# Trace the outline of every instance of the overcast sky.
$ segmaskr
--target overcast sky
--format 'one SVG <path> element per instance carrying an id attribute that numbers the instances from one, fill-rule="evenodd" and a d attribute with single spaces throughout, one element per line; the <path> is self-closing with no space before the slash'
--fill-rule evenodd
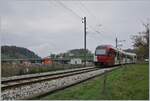
<path id="1" fill-rule="evenodd" d="M 27 48 L 33 51 L 40 56 L 44 57 L 52 53 L 56 53 L 65 52 L 71 49 L 83 48 L 83 28 L 82 17 L 87 16 L 87 48 L 93 52 L 97 45 L 106 44 L 110 44 L 115 46 L 115 39 L 116 35 L 120 40 L 127 40 L 121 44 L 123 44 L 123 49 L 132 48 L 132 43 L 131 36 L 136 34 L 139 32 L 144 30 L 144 27 L 142 26 L 142 22 L 146 22 L 150 17 L 150 2 L 145 0 L 145 1 L 140 0 L 134 1 L 135 0 L 129 1 L 122 1 L 116 0 L 100 1 L 94 0 L 96 1 L 78 1 L 80 0 L 73 1 L 69 1 L 35 0 L 0 0 L 0 19 L 1 41 L 1 45 L 14 45 Z M 101 33 L 97 33 L 98 30 Z"/>

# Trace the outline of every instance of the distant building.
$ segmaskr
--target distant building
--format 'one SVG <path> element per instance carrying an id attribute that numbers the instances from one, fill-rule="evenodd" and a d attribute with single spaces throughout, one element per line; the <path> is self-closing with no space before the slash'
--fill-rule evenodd
<path id="1" fill-rule="evenodd" d="M 42 64 L 47 64 L 45 65 L 52 64 L 53 64 L 53 62 L 51 58 L 50 57 L 46 57 L 42 59 Z"/>
<path id="2" fill-rule="evenodd" d="M 31 64 L 31 62 L 26 60 L 25 60 L 21 62 L 23 63 L 21 64 L 27 65 L 25 66 L 30 66 Z"/>
<path id="3" fill-rule="evenodd" d="M 82 64 L 82 60 L 79 58 L 75 58 L 70 60 L 70 64 Z"/>
<path id="4" fill-rule="evenodd" d="M 70 53 L 69 52 L 69 56 L 74 56 L 74 54 Z"/>

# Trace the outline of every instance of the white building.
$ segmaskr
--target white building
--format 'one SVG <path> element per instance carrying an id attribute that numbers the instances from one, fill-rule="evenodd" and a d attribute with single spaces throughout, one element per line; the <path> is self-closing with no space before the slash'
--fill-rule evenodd
<path id="1" fill-rule="evenodd" d="M 82 64 L 82 60 L 79 58 L 75 58 L 70 60 L 70 64 Z"/>

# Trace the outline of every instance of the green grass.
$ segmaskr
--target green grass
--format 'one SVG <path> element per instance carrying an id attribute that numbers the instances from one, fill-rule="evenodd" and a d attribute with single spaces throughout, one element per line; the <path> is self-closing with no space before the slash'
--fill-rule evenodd
<path id="1" fill-rule="evenodd" d="M 49 72 L 61 70 L 66 70 L 68 69 L 81 68 L 85 66 L 78 64 L 77 65 L 67 64 L 53 63 L 52 65 L 36 64 L 24 65 L 26 64 L 21 64 L 17 63 L 19 64 L 14 64 L 2 63 L 1 66 L 1 72 L 2 70 L 1 75 L 3 77 L 7 77 L 16 76 L 30 74 L 41 73 L 45 72 Z M 94 66 L 91 64 L 89 65 L 87 66 Z M 27 70 L 28 68 L 28 72 Z"/>
<path id="2" fill-rule="evenodd" d="M 109 99 L 116 100 L 114 99 L 122 100 L 120 99 L 129 100 L 133 100 L 131 99 L 138 100 L 144 100 L 149 99 L 149 71 L 148 64 L 138 64 L 134 65 L 129 65 L 125 67 L 127 68 L 121 68 L 111 72 L 107 74 L 106 88 L 104 93 L 103 90 L 103 80 L 104 80 L 103 76 L 100 76 L 90 80 L 71 87 L 65 89 L 52 94 L 47 94 L 49 95 L 36 99 L 53 100 L 94 100 L 100 100 Z"/>

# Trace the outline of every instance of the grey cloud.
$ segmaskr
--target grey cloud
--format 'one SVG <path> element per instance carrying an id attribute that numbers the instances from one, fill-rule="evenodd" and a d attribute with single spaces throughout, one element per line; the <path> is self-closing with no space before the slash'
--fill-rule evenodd
<path id="1" fill-rule="evenodd" d="M 13 0 L 0 0 L 1 30 L 1 45 L 7 44 L 20 46 L 28 48 L 32 50 L 42 57 L 50 54 L 50 52 L 55 53 L 63 52 L 75 48 L 83 48 L 83 25 L 81 22 L 81 18 L 77 17 L 74 13 L 69 10 L 65 8 L 56 1 L 35 1 L 29 0 L 25 1 Z M 78 14 L 78 15 L 87 17 L 87 28 L 88 32 L 87 37 L 87 48 L 93 51 L 97 45 L 104 44 L 111 44 L 115 45 L 115 40 L 116 34 L 119 39 L 123 39 L 127 40 L 124 44 L 123 48 L 132 48 L 132 42 L 129 38 L 134 34 L 138 32 L 143 30 L 143 26 L 142 26 L 140 21 L 150 17 L 149 8 L 150 10 L 150 2 L 146 1 L 133 1 L 135 2 L 126 1 L 122 2 L 122 1 L 81 1 L 83 2 L 75 1 L 76 2 L 71 1 L 67 2 L 68 1 L 62 1 L 63 5 L 64 4 Z M 100 33 L 99 35 L 92 31 L 97 29 Z M 83 3 L 85 7 L 81 6 Z M 101 27 L 97 26 L 101 24 Z"/>

